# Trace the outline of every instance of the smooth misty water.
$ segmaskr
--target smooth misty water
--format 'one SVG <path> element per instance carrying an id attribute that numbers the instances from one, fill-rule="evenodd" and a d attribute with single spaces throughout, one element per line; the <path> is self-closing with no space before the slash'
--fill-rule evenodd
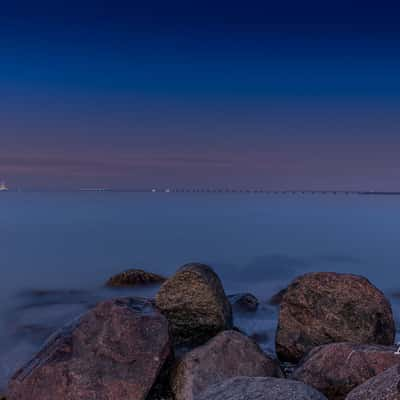
<path id="1" fill-rule="evenodd" d="M 110 275 L 130 267 L 139 267 L 166 275 L 172 274 L 180 265 L 194 260 L 211 264 L 221 276 L 227 293 L 250 291 L 264 301 L 298 275 L 308 271 L 327 271 L 350 272 L 364 275 L 390 296 L 397 316 L 398 304 L 394 294 L 400 287 L 398 280 L 398 239 L 400 235 L 400 197 L 382 196 L 308 195 L 168 194 L 106 193 L 0 193 L 0 268 L 0 388 L 11 372 L 33 354 L 49 334 L 103 298 L 127 294 L 152 295 L 155 290 L 119 292 L 104 289 L 103 284 Z M 236 323 L 249 334 L 256 334 L 262 338 L 262 346 L 268 351 L 273 351 L 273 339 L 276 322 L 276 309 L 263 303 L 259 312 L 250 318 L 244 315 L 235 315 Z"/>

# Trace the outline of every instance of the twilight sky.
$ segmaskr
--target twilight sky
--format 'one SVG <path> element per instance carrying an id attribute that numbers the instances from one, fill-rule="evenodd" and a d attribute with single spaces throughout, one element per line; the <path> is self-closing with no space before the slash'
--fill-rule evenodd
<path id="1" fill-rule="evenodd" d="M 262 187 L 268 189 L 354 189 L 400 190 L 400 7 L 396 2 L 258 1 L 101 1 L 53 1 L 14 1 L 2 6 L 0 18 L 0 176 L 12 187 L 59 189 L 98 185 L 117 188 L 177 186 Z"/>

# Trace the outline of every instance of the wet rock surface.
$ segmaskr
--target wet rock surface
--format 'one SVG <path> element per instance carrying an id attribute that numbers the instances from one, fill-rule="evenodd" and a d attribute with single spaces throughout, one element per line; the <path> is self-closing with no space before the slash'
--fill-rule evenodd
<path id="1" fill-rule="evenodd" d="M 219 334 L 204 345 L 186 354 L 177 364 L 172 374 L 171 384 L 176 400 L 192 400 L 210 386 L 230 378 L 240 376 L 282 377 L 278 362 L 264 354 L 256 343 L 247 337 L 240 333 L 235 331 L 226 331 Z"/>
<path id="2" fill-rule="evenodd" d="M 173 340 L 176 345 L 189 344 L 202 344 L 223 330 L 232 329 L 232 309 L 219 278 L 209 266 L 194 263 L 185 265 L 178 270 L 176 274 L 162 285 L 156 296 L 156 305 L 168 319 Z"/>
<path id="3" fill-rule="evenodd" d="M 380 345 L 375 342 L 394 342 L 394 324 L 390 305 L 382 294 L 364 278 L 347 274 L 324 273 L 308 274 L 297 279 L 287 288 L 276 294 L 276 301 L 260 302 L 249 292 L 226 296 L 220 280 L 211 268 L 202 264 L 187 264 L 162 285 L 155 300 L 129 297 L 105 301 L 95 306 L 102 297 L 115 296 L 115 290 L 102 287 L 102 292 L 82 290 L 37 290 L 21 293 L 18 304 L 13 304 L 2 336 L 11 336 L 21 342 L 20 354 L 7 353 L 7 347 L 0 349 L 3 357 L 0 376 L 7 376 L 27 360 L 24 354 L 31 356 L 50 334 L 78 315 L 83 315 L 51 337 L 39 353 L 14 375 L 10 383 L 8 400 L 84 400 L 191 400 L 201 398 L 217 400 L 286 399 L 321 399 L 342 400 L 351 395 L 356 399 L 397 399 L 395 389 L 398 370 L 384 376 L 400 359 L 396 353 L 397 347 Z M 275 360 L 273 344 L 278 311 L 280 315 L 276 342 L 282 362 Z M 153 296 L 158 286 L 144 285 L 142 289 L 138 288 L 135 293 Z M 133 289 L 120 287 L 117 292 L 130 295 Z M 344 336 L 357 344 L 338 343 Z M 298 364 L 299 357 L 308 351 L 307 356 Z M 376 387 L 388 396 L 383 398 Z"/>
<path id="4" fill-rule="evenodd" d="M 314 389 L 300 382 L 285 379 L 271 378 L 237 377 L 213 386 L 194 399 L 197 400 L 284 400 L 326 400 L 325 396 Z"/>
<path id="5" fill-rule="evenodd" d="M 276 351 L 280 360 L 297 362 L 309 351 L 314 347 L 324 344 L 336 342 L 350 342 L 364 344 L 372 344 L 393 345 L 395 333 L 394 321 L 390 304 L 383 294 L 366 279 L 360 276 L 348 274 L 328 273 L 310 273 L 300 277 L 290 284 L 281 302 L 276 340 Z"/>
<path id="6" fill-rule="evenodd" d="M 283 299 L 283 297 L 287 291 L 287 288 L 285 288 L 276 293 L 268 300 L 268 304 L 274 306 L 279 306 L 281 303 Z"/>
<path id="7" fill-rule="evenodd" d="M 141 299 L 120 298 L 103 302 L 66 328 L 54 335 L 34 358 L 14 375 L 9 385 L 7 396 L 8 400 L 109 400 L 122 398 L 136 400 L 144 400 L 155 382 L 165 361 L 170 357 L 171 349 L 167 321 L 148 301 Z"/>
<path id="8" fill-rule="evenodd" d="M 239 293 L 241 294 L 237 294 L 229 295 L 228 298 L 231 304 L 234 311 L 245 312 L 253 312 L 257 311 L 259 304 L 259 300 L 253 295 L 249 293 Z"/>
<path id="9" fill-rule="evenodd" d="M 131 287 L 147 285 L 151 285 L 160 284 L 166 281 L 166 278 L 160 275 L 145 271 L 141 269 L 130 269 L 115 275 L 107 281 L 106 286 L 115 288 L 122 287 Z"/>
<path id="10" fill-rule="evenodd" d="M 360 345 L 345 343 L 337 343 L 321 346 L 313 349 L 306 357 L 296 369 L 291 378 L 301 381 L 315 388 L 326 395 L 331 400 L 343 400 L 351 390 L 365 382 L 371 378 L 400 363 L 400 356 L 395 354 L 397 347 L 393 346 L 365 345 Z"/>
<path id="11" fill-rule="evenodd" d="M 31 358 L 51 335 L 74 319 L 96 306 L 97 303 L 106 298 L 111 298 L 110 294 L 116 295 L 107 289 L 95 290 L 67 288 L 52 289 L 42 288 L 37 289 L 27 288 L 18 292 L 14 298 L 9 301 L 2 314 L 2 324 L 0 332 L 0 391 L 4 388 L 13 373 Z"/>
<path id="12" fill-rule="evenodd" d="M 400 364 L 387 370 L 352 390 L 346 398 L 346 400 L 400 400 Z"/>

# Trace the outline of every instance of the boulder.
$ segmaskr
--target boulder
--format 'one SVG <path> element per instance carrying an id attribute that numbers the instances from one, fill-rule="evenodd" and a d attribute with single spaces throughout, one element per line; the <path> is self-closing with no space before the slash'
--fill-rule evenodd
<path id="1" fill-rule="evenodd" d="M 350 392 L 346 398 L 346 400 L 400 400 L 400 365 L 397 365 L 370 379 Z"/>
<path id="2" fill-rule="evenodd" d="M 171 351 L 167 319 L 146 300 L 125 298 L 105 301 L 64 329 L 53 336 L 39 353 L 11 379 L 7 396 L 8 400 L 111 400 L 115 399 L 144 400 L 152 387 Z"/>
<path id="3" fill-rule="evenodd" d="M 130 269 L 112 277 L 107 281 L 106 286 L 111 287 L 131 287 L 143 285 L 158 284 L 164 283 L 166 279 L 162 276 L 139 269 Z"/>
<path id="4" fill-rule="evenodd" d="M 330 273 L 310 273 L 296 279 L 288 288 L 281 302 L 276 340 L 276 349 L 278 357 L 281 361 L 297 362 L 309 351 L 314 347 L 325 344 L 336 342 L 350 342 L 364 344 L 371 344 L 394 345 L 395 325 L 390 304 L 383 294 L 366 279 L 360 276 L 348 274 Z"/>
<path id="5" fill-rule="evenodd" d="M 169 322 L 172 335 L 175 344 L 202 344 L 217 334 L 221 331 L 232 328 L 232 309 L 219 278 L 210 267 L 202 264 L 187 264 L 180 268 L 175 275 L 163 284 L 156 296 L 156 305 L 167 318 Z"/>
<path id="6" fill-rule="evenodd" d="M 225 381 L 221 383 L 214 385 L 194 399 L 197 400 L 284 400 L 326 400 L 325 396 L 314 389 L 300 382 L 286 379 L 254 377 L 237 377 Z"/>
<path id="7" fill-rule="evenodd" d="M 296 369 L 291 378 L 301 381 L 313 387 L 326 395 L 329 400 L 343 400 L 349 392 L 369 379 L 400 363 L 400 356 L 395 354 L 397 346 L 363 345 L 345 343 L 335 343 L 316 347 L 311 351 Z"/>
<path id="8" fill-rule="evenodd" d="M 253 312 L 257 311 L 259 304 L 259 302 L 257 298 L 253 295 L 249 293 L 243 293 L 239 294 L 229 295 L 228 298 L 232 306 L 235 311 L 246 312 Z"/>
<path id="9" fill-rule="evenodd" d="M 278 306 L 281 304 L 283 297 L 285 294 L 287 290 L 287 288 L 285 288 L 276 293 L 269 299 L 268 304 L 274 306 Z"/>
<path id="10" fill-rule="evenodd" d="M 240 333 L 235 331 L 223 331 L 204 345 L 193 350 L 185 355 L 179 362 L 172 373 L 171 386 L 175 396 L 175 400 L 192 400 L 198 395 L 212 385 L 236 376 L 265 377 L 282 377 L 278 362 L 264 354 L 256 343 L 247 337 Z"/>

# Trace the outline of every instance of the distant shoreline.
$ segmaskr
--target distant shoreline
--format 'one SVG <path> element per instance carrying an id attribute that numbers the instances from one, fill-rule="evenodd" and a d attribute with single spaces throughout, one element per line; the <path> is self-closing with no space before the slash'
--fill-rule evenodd
<path id="1" fill-rule="evenodd" d="M 96 188 L 84 188 L 86 189 L 66 190 L 48 190 L 44 189 L 32 190 L 22 190 L 20 189 L 16 190 L 10 189 L 0 193 L 101 193 L 137 193 L 160 194 L 247 194 L 254 195 L 258 194 L 271 195 L 345 195 L 390 196 L 400 196 L 400 191 L 360 191 L 330 190 L 323 191 L 319 190 L 287 190 L 237 189 L 155 189 L 118 189 Z"/>

